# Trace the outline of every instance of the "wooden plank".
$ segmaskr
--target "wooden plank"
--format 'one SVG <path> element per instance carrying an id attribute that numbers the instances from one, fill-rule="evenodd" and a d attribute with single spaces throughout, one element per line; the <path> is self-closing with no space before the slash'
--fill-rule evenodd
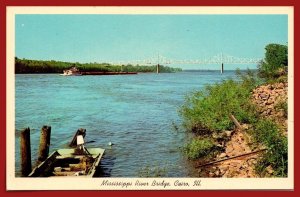
<path id="1" fill-rule="evenodd" d="M 240 157 L 243 157 L 259 153 L 260 152 L 268 150 L 265 148 L 266 149 L 262 149 L 255 151 L 251 152 L 242 154 L 235 156 L 234 156 L 227 158 L 222 159 L 215 161 L 209 162 L 198 166 L 195 168 L 198 168 L 206 166 L 215 164 L 221 162 L 233 159 L 236 159 Z"/>
<path id="2" fill-rule="evenodd" d="M 69 156 L 64 156 L 60 155 L 55 157 L 57 158 L 55 159 L 82 159 L 85 157 L 83 155 Z"/>
<path id="3" fill-rule="evenodd" d="M 52 170 L 50 169 L 53 169 L 54 162 L 55 158 L 58 154 L 57 150 L 56 152 L 55 150 L 45 161 L 41 163 L 36 167 L 35 167 L 29 175 L 29 177 L 44 177 L 45 175 L 46 174 L 51 173 Z"/>
<path id="4" fill-rule="evenodd" d="M 63 172 L 54 172 L 52 173 L 56 176 L 76 176 L 76 173 L 80 172 L 78 171 L 67 171 Z"/>
<path id="5" fill-rule="evenodd" d="M 71 171 L 71 168 L 69 167 L 55 167 L 54 170 L 54 172 L 58 172 Z"/>

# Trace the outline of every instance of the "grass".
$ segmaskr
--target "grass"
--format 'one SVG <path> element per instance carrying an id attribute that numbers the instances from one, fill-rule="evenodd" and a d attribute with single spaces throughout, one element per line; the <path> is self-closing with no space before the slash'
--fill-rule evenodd
<path id="1" fill-rule="evenodd" d="M 288 116 L 288 105 L 287 101 L 282 101 L 278 102 L 275 106 L 275 109 L 278 111 L 282 110 L 284 114 L 284 117 L 287 118 Z"/>
<path id="2" fill-rule="evenodd" d="M 263 155 L 256 166 L 257 172 L 263 177 L 266 173 L 266 167 L 271 166 L 274 171 L 273 175 L 279 177 L 286 177 L 287 175 L 288 148 L 287 136 L 282 135 L 282 133 L 276 124 L 270 120 L 262 119 L 254 124 L 254 130 L 252 130 L 251 135 L 253 136 L 254 142 L 264 144 L 268 149 L 267 153 Z"/>
<path id="3" fill-rule="evenodd" d="M 165 177 L 167 175 L 167 171 L 165 167 L 156 166 L 152 167 L 148 166 L 146 166 L 142 168 L 137 172 L 138 177 L 148 178 L 151 177 Z"/>
<path id="4" fill-rule="evenodd" d="M 212 140 L 208 138 L 201 139 L 195 138 L 189 143 L 185 146 L 185 151 L 189 159 L 195 159 L 199 158 L 206 157 L 206 158 L 212 156 L 215 151 L 215 146 Z"/>

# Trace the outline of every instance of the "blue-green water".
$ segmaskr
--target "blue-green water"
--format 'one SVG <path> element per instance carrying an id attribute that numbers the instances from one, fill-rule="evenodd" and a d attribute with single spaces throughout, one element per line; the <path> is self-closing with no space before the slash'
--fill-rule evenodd
<path id="1" fill-rule="evenodd" d="M 176 132 L 173 124 L 180 125 L 180 118 L 177 111 L 184 101 L 184 97 L 188 92 L 201 89 L 206 84 L 216 82 L 229 77 L 234 76 L 234 72 L 227 71 L 222 75 L 218 72 L 192 72 L 128 75 L 63 77 L 56 74 L 30 74 L 16 75 L 16 172 L 20 171 L 19 132 L 23 127 L 31 127 L 31 147 L 33 164 L 37 157 L 40 129 L 44 125 L 52 126 L 50 151 L 67 146 L 78 128 L 83 128 L 87 129 L 86 141 L 95 141 L 86 146 L 106 148 L 106 153 L 101 165 L 103 172 L 102 176 L 123 177 L 137 177 L 142 169 L 146 167 L 162 168 L 168 177 L 183 177 L 196 176 L 192 166 L 185 157 L 180 148 L 185 144 L 186 135 L 182 132 Z M 112 147 L 108 147 L 108 142 L 115 143 Z"/>

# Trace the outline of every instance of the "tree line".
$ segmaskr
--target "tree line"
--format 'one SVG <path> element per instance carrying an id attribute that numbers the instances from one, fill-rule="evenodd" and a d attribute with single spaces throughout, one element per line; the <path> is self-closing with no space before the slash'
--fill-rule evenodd
<path id="1" fill-rule="evenodd" d="M 87 72 L 97 71 L 100 72 L 156 72 L 156 65 L 152 65 L 148 66 L 144 65 L 133 65 L 129 64 L 120 66 L 121 65 L 114 65 L 107 63 L 95 63 L 97 62 L 91 63 L 67 62 L 51 60 L 51 61 L 40 60 L 20 59 L 17 57 L 15 57 L 15 73 L 18 74 L 41 73 L 62 73 L 66 69 L 76 66 L 80 71 Z M 160 65 L 160 72 L 164 73 L 179 72 L 183 70 L 180 68 L 174 68 L 166 66 Z"/>

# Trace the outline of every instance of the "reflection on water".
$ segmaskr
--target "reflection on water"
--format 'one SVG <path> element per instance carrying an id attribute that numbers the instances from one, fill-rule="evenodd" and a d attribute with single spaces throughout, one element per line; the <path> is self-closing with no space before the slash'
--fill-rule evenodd
<path id="1" fill-rule="evenodd" d="M 85 128 L 87 132 L 86 141 L 91 141 L 85 146 L 90 147 L 100 147 L 106 149 L 106 153 L 101 163 L 101 170 L 98 176 L 127 177 L 137 177 L 139 170 L 147 166 L 160 166 L 166 169 L 166 177 L 182 177 L 195 176 L 193 169 L 182 153 L 181 149 L 185 143 L 186 137 L 184 133 L 173 129 L 181 124 L 177 111 L 179 106 L 183 104 L 184 96 L 191 91 L 201 89 L 205 84 L 219 81 L 234 74 L 233 72 L 226 72 L 222 75 L 218 72 L 181 72 L 183 73 L 125 75 L 115 76 L 89 76 L 65 77 L 53 74 L 16 75 L 16 154 L 16 170 L 20 172 L 19 131 L 26 126 L 31 128 L 31 149 L 33 162 L 37 157 L 40 128 L 44 125 L 50 125 L 52 130 L 50 151 L 65 147 L 70 141 L 78 128 Z M 108 142 L 115 143 L 112 147 L 108 146 Z"/>

